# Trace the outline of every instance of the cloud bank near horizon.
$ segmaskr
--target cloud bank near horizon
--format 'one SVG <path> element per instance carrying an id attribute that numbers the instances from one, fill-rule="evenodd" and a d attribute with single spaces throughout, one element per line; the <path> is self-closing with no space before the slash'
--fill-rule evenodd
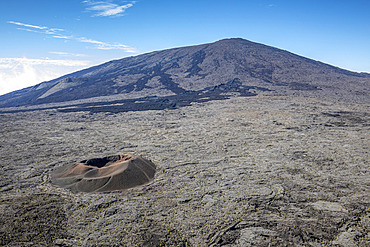
<path id="1" fill-rule="evenodd" d="M 1 95 L 30 86 L 46 81 L 54 79 L 58 77 L 84 68 L 90 65 L 90 61 L 80 60 L 62 60 L 40 59 L 18 58 L 0 58 L 0 81 L 5 83 L 0 83 L 0 95 Z"/>

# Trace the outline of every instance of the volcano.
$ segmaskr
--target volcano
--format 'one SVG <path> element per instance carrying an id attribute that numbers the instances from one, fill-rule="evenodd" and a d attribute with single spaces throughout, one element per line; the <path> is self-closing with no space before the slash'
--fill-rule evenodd
<path id="1" fill-rule="evenodd" d="M 206 44 L 163 50 L 112 61 L 30 87 L 0 96 L 0 108 L 9 107 L 29 106 L 38 107 L 53 104 L 53 106 L 68 105 L 100 105 L 99 110 L 106 109 L 106 103 L 123 104 L 120 110 L 130 110 L 171 108 L 194 101 L 209 99 L 222 99 L 231 95 L 244 96 L 252 96 L 261 93 L 266 93 L 278 95 L 307 94 L 322 97 L 335 97 L 342 100 L 357 101 L 368 101 L 369 91 L 370 74 L 353 72 L 300 56 L 284 50 L 238 38 L 232 38 Z"/>

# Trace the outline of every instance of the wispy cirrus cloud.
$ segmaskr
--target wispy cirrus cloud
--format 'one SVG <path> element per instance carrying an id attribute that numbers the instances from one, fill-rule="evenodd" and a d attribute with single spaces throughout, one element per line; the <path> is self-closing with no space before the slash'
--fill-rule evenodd
<path id="1" fill-rule="evenodd" d="M 47 27 L 34 25 L 26 24 L 19 22 L 12 21 L 8 21 L 8 23 L 14 24 L 20 26 L 32 28 L 44 30 L 44 29 L 48 29 Z"/>
<path id="2" fill-rule="evenodd" d="M 64 29 L 56 28 L 51 28 L 44 26 L 34 25 L 13 21 L 8 21 L 9 24 L 13 24 L 19 26 L 17 29 L 19 30 L 38 33 L 45 34 L 52 38 L 69 40 L 73 40 L 79 42 L 92 44 L 96 45 L 92 48 L 103 50 L 122 50 L 129 53 L 135 53 L 139 52 L 134 48 L 120 43 L 109 43 L 95 40 L 84 37 L 77 37 L 70 35 L 65 35 L 66 31 Z"/>
<path id="3" fill-rule="evenodd" d="M 50 52 L 48 53 L 53 54 L 65 57 L 85 57 L 88 55 L 82 54 L 70 53 L 66 52 L 62 52 L 52 51 L 54 52 Z"/>
<path id="4" fill-rule="evenodd" d="M 74 38 L 72 36 L 58 35 L 54 35 L 51 37 L 59 39 L 64 39 L 68 40 Z"/>
<path id="5" fill-rule="evenodd" d="M 133 6 L 135 2 L 136 1 L 130 1 L 132 2 L 123 5 L 119 5 L 114 3 L 111 2 L 113 1 L 98 1 L 86 0 L 82 2 L 88 6 L 85 10 L 90 11 L 97 12 L 92 16 L 95 17 L 116 17 L 123 16 L 125 10 Z"/>
<path id="6" fill-rule="evenodd" d="M 64 31 L 64 29 L 56 28 L 50 28 L 45 26 L 41 26 L 28 24 L 23 23 L 14 21 L 8 21 L 8 23 L 13 24 L 19 26 L 19 28 L 17 29 L 21 30 L 33 32 L 48 34 L 56 34 Z"/>
<path id="7" fill-rule="evenodd" d="M 138 51 L 134 48 L 130 47 L 129 46 L 117 43 L 118 44 L 112 44 L 99 41 L 85 38 L 86 37 L 81 37 L 83 38 L 78 38 L 79 43 L 80 42 L 94 44 L 96 45 L 95 48 L 103 50 L 123 50 L 126 52 L 132 53 L 136 53 Z"/>

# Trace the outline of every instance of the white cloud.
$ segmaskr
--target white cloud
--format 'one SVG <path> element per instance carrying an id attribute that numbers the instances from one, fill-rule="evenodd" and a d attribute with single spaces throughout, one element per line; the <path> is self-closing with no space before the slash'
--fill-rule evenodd
<path id="1" fill-rule="evenodd" d="M 34 30 L 36 29 L 22 28 L 17 28 L 17 30 L 25 31 L 37 33 L 41 33 L 45 34 L 45 32 L 37 30 L 38 29 Z"/>
<path id="2" fill-rule="evenodd" d="M 90 7 L 85 8 L 87 9 L 85 10 L 97 12 L 93 15 L 94 17 L 98 16 L 107 17 L 107 16 L 111 17 L 115 17 L 122 16 L 126 9 L 132 7 L 135 2 L 133 1 L 130 3 L 124 5 L 120 5 L 106 1 L 94 1 L 88 0 L 90 1 L 82 1 Z"/>
<path id="3" fill-rule="evenodd" d="M 55 38 L 58 39 L 73 40 L 84 43 L 88 43 L 96 45 L 94 48 L 102 50 L 122 50 L 129 53 L 135 53 L 139 52 L 134 48 L 123 44 L 118 43 L 112 44 L 99 41 L 90 39 L 84 37 L 80 37 L 68 36 L 62 33 L 66 31 L 64 29 L 56 28 L 51 28 L 43 26 L 39 26 L 35 25 L 27 24 L 22 23 L 13 21 L 8 21 L 8 23 L 13 24 L 18 26 L 22 26 L 17 28 L 19 30 L 31 32 L 40 33 L 48 35 L 50 35 L 49 37 Z"/>
<path id="4" fill-rule="evenodd" d="M 49 52 L 50 54 L 54 54 L 62 56 L 66 56 L 77 57 L 86 57 L 86 55 L 84 54 L 66 53 L 68 52 Z"/>
<path id="5" fill-rule="evenodd" d="M 96 49 L 107 50 L 124 50 L 125 52 L 132 53 L 137 53 L 137 51 L 135 48 L 129 47 L 129 46 L 117 43 L 118 44 L 112 44 L 99 41 L 85 38 L 86 37 L 80 37 L 82 38 L 78 38 L 78 41 L 85 43 L 89 43 L 97 45 L 96 48 Z"/>
<path id="6" fill-rule="evenodd" d="M 12 64 L 20 64 L 39 65 L 52 65 L 71 66 L 78 66 L 87 65 L 88 61 L 76 60 L 59 60 L 43 59 L 39 59 L 19 58 L 0 58 L 0 66 L 2 65 L 6 65 L 10 66 Z"/>
<path id="7" fill-rule="evenodd" d="M 54 35 L 51 37 L 59 39 L 72 39 L 72 37 L 70 36 L 58 35 Z"/>
<path id="8" fill-rule="evenodd" d="M 46 27 L 42 26 L 38 26 L 34 25 L 26 24 L 20 22 L 8 21 L 8 23 L 13 24 L 20 26 L 22 26 L 32 28 L 44 30 L 45 29 L 49 29 Z"/>
<path id="9" fill-rule="evenodd" d="M 18 58 L 0 58 L 0 95 L 34 85 L 43 81 L 51 80 L 63 75 L 85 68 L 91 64 L 87 61 L 81 60 L 60 60 L 40 59 Z"/>
<path id="10" fill-rule="evenodd" d="M 90 39 L 84 38 L 86 37 L 80 37 L 82 38 L 78 38 L 78 41 L 85 43 L 89 43 L 94 44 L 101 45 L 105 44 L 103 42 Z"/>
<path id="11" fill-rule="evenodd" d="M 48 34 L 57 34 L 58 32 L 62 32 L 65 30 L 58 28 L 51 28 L 44 26 L 42 26 L 27 24 L 19 22 L 12 21 L 8 21 L 9 24 L 13 24 L 21 27 L 17 29 L 22 30 L 23 30 L 32 32 Z"/>

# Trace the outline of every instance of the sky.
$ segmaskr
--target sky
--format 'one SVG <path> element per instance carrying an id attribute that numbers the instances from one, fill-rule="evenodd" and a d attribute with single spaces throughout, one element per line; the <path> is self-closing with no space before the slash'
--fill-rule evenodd
<path id="1" fill-rule="evenodd" d="M 286 50 L 313 59 L 356 72 L 370 72 L 370 0 L 364 0 L 149 0 L 124 1 L 120 0 L 0 0 L 0 95 L 40 83 L 76 71 L 112 60 L 170 48 L 208 43 L 227 38 L 242 38 Z"/>

